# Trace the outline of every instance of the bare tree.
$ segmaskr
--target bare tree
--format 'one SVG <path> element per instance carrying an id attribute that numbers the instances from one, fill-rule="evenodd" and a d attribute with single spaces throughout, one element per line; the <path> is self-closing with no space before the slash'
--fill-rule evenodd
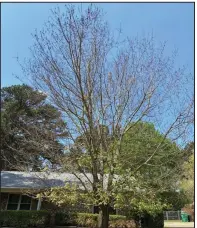
<path id="1" fill-rule="evenodd" d="M 90 171 L 93 179 L 90 179 L 77 161 L 73 159 L 75 170 L 70 166 L 71 171 L 81 182 L 88 193 L 86 182 L 90 185 L 99 206 L 101 218 L 99 227 L 108 227 L 108 208 L 112 198 L 113 182 L 116 172 L 119 156 L 121 152 L 121 144 L 124 134 L 134 126 L 131 122 L 147 121 L 154 123 L 164 136 L 161 141 L 145 162 L 136 167 L 136 172 L 151 161 L 154 157 L 166 138 L 176 141 L 183 142 L 188 134 L 188 129 L 192 130 L 193 116 L 193 79 L 191 75 L 185 73 L 184 68 L 178 70 L 174 67 L 175 53 L 170 57 L 165 57 L 165 44 L 156 45 L 154 37 L 133 39 L 127 38 L 122 43 L 116 40 L 108 25 L 103 19 L 103 12 L 92 4 L 85 12 L 81 8 L 77 11 L 73 5 L 67 5 L 64 14 L 58 8 L 52 11 L 52 16 L 42 31 L 34 33 L 35 44 L 31 49 L 32 56 L 23 67 L 25 73 L 32 79 L 32 83 L 39 89 L 47 93 L 51 102 L 63 113 L 68 125 L 69 139 L 68 150 L 73 149 L 73 142 L 77 150 L 83 148 L 90 158 Z M 106 192 L 110 196 L 104 203 L 98 191 Z M 83 136 L 82 143 L 75 143 L 78 136 Z M 107 186 L 104 184 L 107 173 Z"/>

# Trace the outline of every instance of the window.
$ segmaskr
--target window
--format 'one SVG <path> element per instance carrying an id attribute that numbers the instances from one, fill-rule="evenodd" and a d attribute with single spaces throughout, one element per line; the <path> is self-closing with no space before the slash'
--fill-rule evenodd
<path id="1" fill-rule="evenodd" d="M 22 194 L 20 205 L 20 210 L 30 210 L 31 204 L 31 198 L 27 196 L 23 195 Z"/>
<path id="2" fill-rule="evenodd" d="M 20 197 L 20 195 L 18 194 L 10 194 L 9 197 L 7 208 L 7 210 L 17 210 Z"/>
<path id="3" fill-rule="evenodd" d="M 7 206 L 7 210 L 30 210 L 31 206 L 31 198 L 25 195 L 15 194 L 9 194 L 9 198 Z"/>

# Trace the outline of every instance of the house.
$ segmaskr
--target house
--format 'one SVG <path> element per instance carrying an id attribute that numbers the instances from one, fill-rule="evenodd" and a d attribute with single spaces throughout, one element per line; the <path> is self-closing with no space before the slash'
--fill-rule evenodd
<path id="1" fill-rule="evenodd" d="M 1 171 L 1 210 L 35 210 L 48 209 L 50 206 L 48 202 L 42 201 L 40 197 L 40 199 L 36 199 L 31 197 L 26 194 L 26 192 L 38 192 L 41 190 L 46 189 L 52 187 L 63 186 L 67 183 L 71 183 L 80 184 L 79 180 L 73 174 L 67 173 L 59 173 L 37 172 L 29 172 L 7 171 Z"/>
<path id="2" fill-rule="evenodd" d="M 44 172 L 29 172 L 7 171 L 1 171 L 1 210 L 41 210 L 48 209 L 53 206 L 51 203 L 44 201 L 40 198 L 41 199 L 36 199 L 26 194 L 28 192 L 38 192 L 45 189 L 52 187 L 58 187 L 56 186 L 63 187 L 67 183 L 73 184 L 77 184 L 82 190 L 84 189 L 79 180 L 78 177 L 85 182 L 89 183 L 87 179 L 92 180 L 92 175 L 87 173 L 86 175 L 79 173 L 77 177 L 74 174 L 66 173 Z M 93 206 L 88 209 L 79 205 L 74 206 L 72 209 L 69 205 L 69 210 L 76 210 L 81 212 L 85 212 L 94 213 L 98 210 Z M 116 213 L 112 208 L 111 213 Z"/>

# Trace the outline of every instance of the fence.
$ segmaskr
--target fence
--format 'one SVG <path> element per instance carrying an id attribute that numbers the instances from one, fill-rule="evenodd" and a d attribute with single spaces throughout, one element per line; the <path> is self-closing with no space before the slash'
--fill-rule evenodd
<path id="1" fill-rule="evenodd" d="M 165 211 L 163 212 L 164 214 L 164 220 L 181 220 L 181 211 Z"/>

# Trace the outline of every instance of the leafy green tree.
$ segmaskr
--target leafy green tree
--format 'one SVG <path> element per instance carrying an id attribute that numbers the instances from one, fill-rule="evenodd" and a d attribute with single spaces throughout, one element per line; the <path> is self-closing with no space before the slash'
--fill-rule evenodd
<path id="1" fill-rule="evenodd" d="M 124 136 L 122 140 L 121 148 L 121 152 L 118 158 L 119 163 L 120 173 L 124 174 L 125 170 L 129 170 L 129 172 L 138 172 L 151 182 L 152 185 L 161 185 L 162 184 L 167 187 L 167 182 L 171 187 L 175 187 L 171 184 L 175 181 L 170 181 L 174 179 L 178 181 L 181 171 L 181 165 L 183 161 L 184 155 L 182 149 L 178 147 L 176 143 L 171 140 L 167 138 L 157 130 L 153 124 L 146 122 L 139 122 L 137 123 L 131 123 L 130 126 L 131 127 Z M 153 157 L 152 155 L 153 151 L 156 151 Z M 162 147 L 160 145 L 162 141 Z M 163 182 L 168 181 L 165 183 Z"/>
<path id="2" fill-rule="evenodd" d="M 113 183 L 109 193 L 98 186 L 96 198 L 93 192 L 83 191 L 76 185 L 70 186 L 68 185 L 64 188 L 55 188 L 45 193 L 45 197 L 58 205 L 75 204 L 80 204 L 88 206 L 93 205 L 99 206 L 100 201 L 107 203 L 111 206 L 119 210 L 123 210 L 127 215 L 134 218 L 139 217 L 144 214 L 150 214 L 154 215 L 162 212 L 164 209 L 177 208 L 184 205 L 187 201 L 185 195 L 176 192 L 178 185 L 177 183 L 181 176 L 181 165 L 183 161 L 184 153 L 175 143 L 168 139 L 164 139 L 162 134 L 156 130 L 153 124 L 145 122 L 130 123 L 131 127 L 123 137 L 121 147 L 120 153 L 116 160 L 116 166 L 115 173 L 117 180 Z M 88 152 L 85 142 L 85 135 L 78 137 L 66 157 L 64 163 L 68 170 L 72 170 L 77 173 L 81 173 L 80 178 L 83 178 L 82 172 L 87 178 L 82 187 L 86 191 L 91 185 L 87 184 L 88 179 L 92 169 L 91 156 Z M 110 136 L 109 131 L 106 126 L 100 125 L 100 129 L 105 130 L 105 138 L 112 147 L 108 152 L 112 156 L 112 152 L 116 146 L 116 137 Z M 104 167 L 105 173 L 102 178 L 106 179 L 110 170 L 106 160 Z M 156 150 L 161 141 L 164 141 L 154 157 L 150 160 L 148 160 L 152 152 Z M 103 184 L 107 185 L 106 180 Z M 73 169 L 73 164 L 75 168 Z M 96 135 L 96 127 L 95 132 Z"/>
<path id="3" fill-rule="evenodd" d="M 177 211 L 182 209 L 185 205 L 189 203 L 189 199 L 187 195 L 184 191 L 178 190 L 180 191 L 166 191 L 162 192 L 159 194 L 157 195 L 161 198 L 161 202 L 166 203 L 168 205 L 167 209 L 173 211 Z"/>
<path id="4" fill-rule="evenodd" d="M 176 196 L 176 199 L 180 198 L 179 202 L 183 204 L 183 199 L 181 199 L 181 194 L 177 193 L 178 187 L 178 183 L 180 180 L 182 170 L 181 165 L 184 159 L 184 154 L 181 148 L 176 145 L 176 143 L 167 138 L 163 138 L 163 134 L 156 130 L 153 124 L 146 122 L 139 122 L 137 123 L 130 123 L 131 129 L 127 131 L 122 140 L 121 151 L 118 158 L 117 174 L 124 177 L 118 189 L 123 187 L 122 191 L 124 192 L 124 188 L 132 190 L 135 186 L 135 191 L 128 191 L 124 194 L 118 193 L 119 197 L 117 201 L 117 206 L 124 208 L 125 205 L 125 211 L 132 211 L 136 214 L 141 214 L 146 213 L 151 214 L 161 213 L 163 209 L 171 208 L 174 204 L 171 195 Z M 127 185 L 132 177 L 133 181 L 129 188 Z M 157 151 L 155 155 L 149 160 L 153 151 Z M 158 146 L 162 141 L 162 146 Z"/>
<path id="5" fill-rule="evenodd" d="M 185 193 L 189 199 L 189 203 L 193 203 L 194 201 L 194 151 L 192 148 L 193 152 L 189 157 L 183 164 L 182 166 L 183 170 L 183 173 L 181 182 L 180 187 Z"/>
<path id="6" fill-rule="evenodd" d="M 26 85 L 16 85 L 2 88 L 1 93 L 1 138 L 2 160 L 2 170 L 26 170 L 30 168 L 34 170 L 38 170 L 42 168 L 44 163 L 48 162 L 54 165 L 57 163 L 56 156 L 63 153 L 63 145 L 59 142 L 67 137 L 66 129 L 66 125 L 61 116 L 60 112 L 53 106 L 47 103 L 47 95 Z"/>
<path id="7" fill-rule="evenodd" d="M 185 157 L 185 161 L 189 161 L 191 158 L 193 154 L 194 156 L 194 142 L 191 142 L 187 143 L 187 144 L 184 149 Z"/>

